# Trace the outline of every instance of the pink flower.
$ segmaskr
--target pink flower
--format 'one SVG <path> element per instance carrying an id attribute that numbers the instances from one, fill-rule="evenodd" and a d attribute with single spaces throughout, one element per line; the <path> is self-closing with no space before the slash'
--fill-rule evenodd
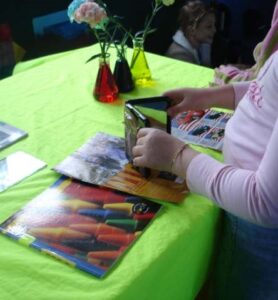
<path id="1" fill-rule="evenodd" d="M 99 24 L 105 19 L 107 18 L 107 16 L 106 11 L 95 2 L 91 1 L 90 2 L 86 2 L 82 4 L 78 7 L 74 13 L 74 20 L 78 23 L 88 23 L 91 28 L 94 28 Z"/>

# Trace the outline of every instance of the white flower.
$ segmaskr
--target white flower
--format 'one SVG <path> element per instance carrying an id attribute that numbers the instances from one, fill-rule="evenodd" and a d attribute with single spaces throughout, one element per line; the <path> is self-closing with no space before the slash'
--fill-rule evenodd
<path id="1" fill-rule="evenodd" d="M 175 3 L 175 0 L 156 0 L 157 5 L 158 4 L 162 4 L 166 6 L 169 6 Z"/>

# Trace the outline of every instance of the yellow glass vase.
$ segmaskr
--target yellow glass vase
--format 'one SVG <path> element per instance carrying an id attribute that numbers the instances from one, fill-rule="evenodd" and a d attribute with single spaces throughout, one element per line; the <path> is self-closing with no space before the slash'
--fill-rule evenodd
<path id="1" fill-rule="evenodd" d="M 144 49 L 144 40 L 141 38 L 135 38 L 133 41 L 133 55 L 131 61 L 130 67 L 133 79 L 136 85 L 144 85 L 150 81 L 151 81 L 152 75 L 151 77 L 151 72 L 147 61 Z"/>

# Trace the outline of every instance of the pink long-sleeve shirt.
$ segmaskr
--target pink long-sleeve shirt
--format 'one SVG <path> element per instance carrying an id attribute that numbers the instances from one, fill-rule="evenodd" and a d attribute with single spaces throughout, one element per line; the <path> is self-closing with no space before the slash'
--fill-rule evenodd
<path id="1" fill-rule="evenodd" d="M 224 163 L 219 162 L 207 155 L 203 154 L 198 155 L 190 162 L 187 172 L 187 182 L 189 189 L 193 192 L 201 194 L 209 198 L 225 210 L 248 221 L 265 226 L 278 227 L 278 221 L 278 49 L 268 60 L 258 75 L 257 79 L 251 82 L 237 83 L 233 85 L 235 93 L 235 113 L 228 123 L 226 128 L 223 152 L 224 158 Z"/>

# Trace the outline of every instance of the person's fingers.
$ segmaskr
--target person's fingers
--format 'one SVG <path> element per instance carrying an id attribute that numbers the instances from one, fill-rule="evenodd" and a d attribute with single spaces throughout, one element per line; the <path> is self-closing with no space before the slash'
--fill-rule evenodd
<path id="1" fill-rule="evenodd" d="M 134 158 L 140 156 L 142 156 L 143 152 L 143 146 L 139 145 L 137 145 L 132 148 L 132 153 Z"/>
<path id="2" fill-rule="evenodd" d="M 137 156 L 139 157 L 135 157 L 133 160 L 133 165 L 138 167 L 145 166 L 145 160 L 143 156 Z"/>
<path id="3" fill-rule="evenodd" d="M 184 111 L 183 103 L 181 101 L 179 104 L 172 106 L 167 109 L 167 113 L 168 113 L 170 117 L 174 117 L 179 113 Z"/>
<path id="4" fill-rule="evenodd" d="M 145 142 L 145 137 L 139 137 L 141 138 L 137 138 L 136 145 L 143 145 Z"/>
<path id="5" fill-rule="evenodd" d="M 147 135 L 150 130 L 150 128 L 141 128 L 137 133 L 137 139 L 141 138 Z"/>
<path id="6" fill-rule="evenodd" d="M 161 95 L 166 96 L 174 100 L 180 99 L 181 98 L 181 94 L 182 90 L 180 89 L 171 89 L 173 90 L 169 90 L 163 93 L 163 94 Z"/>

